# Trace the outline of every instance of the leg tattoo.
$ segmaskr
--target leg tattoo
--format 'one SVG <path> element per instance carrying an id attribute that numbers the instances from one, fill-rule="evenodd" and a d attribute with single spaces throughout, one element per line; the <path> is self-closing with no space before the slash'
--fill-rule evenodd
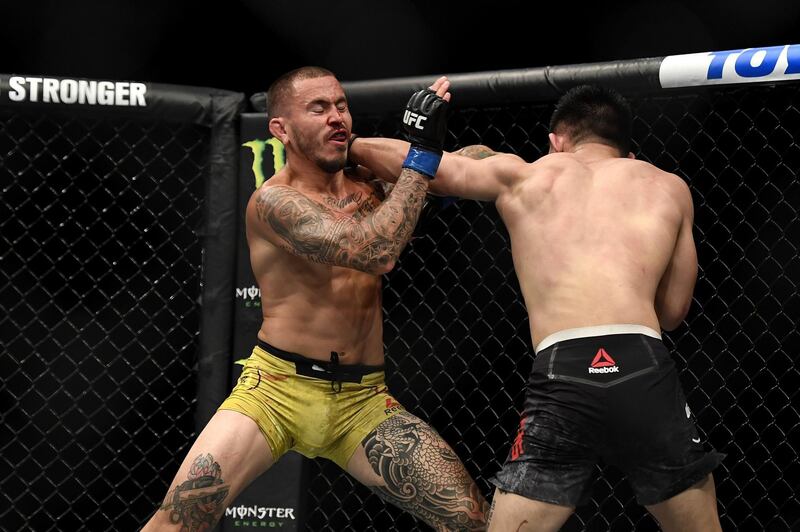
<path id="1" fill-rule="evenodd" d="M 403 412 L 384 422 L 363 441 L 368 460 L 375 472 L 385 480 L 387 486 L 372 486 L 373 490 L 383 499 L 412 513 L 438 530 L 485 530 L 484 514 L 489 507 L 461 462 L 452 450 L 433 429 L 413 415 Z"/>
<path id="2" fill-rule="evenodd" d="M 191 465 L 188 475 L 188 479 L 174 488 L 167 496 L 159 510 L 169 512 L 169 519 L 171 523 L 181 525 L 181 532 L 203 532 L 211 530 L 224 511 L 224 502 L 230 488 L 221 477 L 221 468 L 210 453 L 198 456 Z"/>

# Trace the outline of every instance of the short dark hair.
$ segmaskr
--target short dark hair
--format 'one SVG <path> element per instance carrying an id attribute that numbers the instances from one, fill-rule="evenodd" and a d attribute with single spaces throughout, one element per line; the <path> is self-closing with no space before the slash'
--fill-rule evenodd
<path id="1" fill-rule="evenodd" d="M 571 89 L 560 98 L 552 115 L 550 123 L 550 131 L 557 134 L 566 134 L 575 144 L 590 139 L 616 147 L 622 157 L 630 153 L 632 128 L 632 114 L 630 106 L 625 98 L 613 89 L 590 85 L 583 85 Z"/>
<path id="2" fill-rule="evenodd" d="M 278 116 L 285 111 L 283 107 L 286 101 L 291 95 L 294 82 L 297 81 L 331 76 L 336 77 L 330 70 L 321 67 L 313 66 L 305 66 L 286 73 L 277 78 L 270 86 L 267 93 L 267 107 L 268 117 L 271 118 Z"/>

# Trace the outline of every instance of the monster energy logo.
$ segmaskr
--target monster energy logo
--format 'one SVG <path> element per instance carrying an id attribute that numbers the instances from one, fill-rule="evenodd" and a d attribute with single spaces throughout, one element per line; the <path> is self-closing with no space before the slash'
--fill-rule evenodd
<path id="1" fill-rule="evenodd" d="M 250 506 L 240 506 L 226 509 L 225 516 L 234 520 L 234 527 L 241 527 L 274 528 L 283 528 L 286 519 L 295 520 L 294 512 L 295 508 L 285 508 Z"/>
<path id="2" fill-rule="evenodd" d="M 261 296 L 260 289 L 254 285 L 248 287 L 236 288 L 235 297 L 240 298 L 244 301 L 244 305 L 246 308 L 257 307 L 261 307 L 260 294 Z"/>
<path id="3" fill-rule="evenodd" d="M 245 142 L 241 145 L 250 149 L 253 155 L 253 161 L 252 168 L 255 179 L 255 189 L 259 188 L 265 180 L 264 169 L 264 153 L 267 146 L 271 146 L 273 173 L 277 173 L 285 164 L 285 152 L 283 144 L 277 138 L 271 138 L 267 140 L 256 139 Z"/>

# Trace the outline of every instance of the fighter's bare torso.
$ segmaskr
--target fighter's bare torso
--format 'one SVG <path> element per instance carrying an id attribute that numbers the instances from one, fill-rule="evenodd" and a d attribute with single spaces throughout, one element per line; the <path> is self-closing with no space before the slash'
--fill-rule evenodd
<path id="1" fill-rule="evenodd" d="M 385 198 L 383 189 L 377 184 L 350 180 L 340 172 L 324 189 L 312 187 L 299 180 L 294 180 L 285 172 L 279 172 L 252 195 L 247 208 L 247 236 L 252 268 L 261 291 L 263 318 L 258 337 L 279 348 L 321 360 L 329 360 L 331 351 L 339 352 L 341 364 L 383 364 L 381 277 L 353 269 L 312 262 L 280 248 L 252 230 L 254 225 L 264 223 L 258 216 L 258 198 L 268 187 L 291 187 L 322 208 L 359 220 L 375 210 Z M 307 209 L 307 216 L 314 217 L 316 213 Z"/>
<path id="2" fill-rule="evenodd" d="M 529 314 L 534 346 L 551 333 L 565 329 L 613 323 L 640 324 L 659 331 L 659 321 L 653 303 L 659 283 L 670 261 L 684 214 L 676 197 L 685 186 L 677 176 L 664 172 L 645 162 L 622 158 L 593 158 L 573 153 L 554 153 L 528 165 L 517 182 L 497 198 L 496 205 L 510 233 L 514 263 Z"/>

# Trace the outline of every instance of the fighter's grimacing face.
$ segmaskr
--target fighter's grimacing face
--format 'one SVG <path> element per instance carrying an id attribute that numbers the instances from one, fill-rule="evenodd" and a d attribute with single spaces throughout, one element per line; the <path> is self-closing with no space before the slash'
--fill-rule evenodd
<path id="1" fill-rule="evenodd" d="M 343 89 L 335 77 L 327 76 L 294 82 L 294 93 L 288 118 L 288 132 L 290 142 L 294 142 L 298 151 L 326 172 L 333 173 L 345 168 L 347 157 L 347 144 L 352 126 L 352 120 Z"/>

